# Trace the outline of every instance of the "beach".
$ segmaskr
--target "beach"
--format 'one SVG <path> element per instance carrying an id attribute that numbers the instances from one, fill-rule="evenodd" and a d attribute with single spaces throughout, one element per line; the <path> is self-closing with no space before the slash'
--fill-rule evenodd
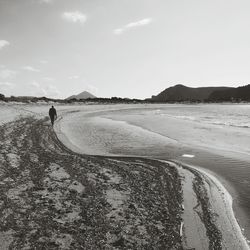
<path id="1" fill-rule="evenodd" d="M 140 156 L 164 160 L 172 160 L 191 165 L 205 169 L 217 177 L 230 193 L 234 201 L 233 203 L 234 211 L 246 236 L 250 239 L 250 200 L 249 196 L 250 188 L 250 171 L 249 167 L 250 163 L 249 146 L 250 137 L 249 122 L 249 105 L 245 104 L 219 104 L 181 105 L 183 104 L 162 105 L 135 105 L 115 106 L 116 110 L 112 107 L 108 110 L 98 110 L 98 106 L 94 112 L 83 111 L 79 109 L 78 112 L 67 114 L 63 120 L 58 125 L 58 136 L 69 147 L 80 153 L 107 155 L 114 155 Z M 61 129 L 65 133 L 60 133 Z"/>
<path id="2" fill-rule="evenodd" d="M 57 107 L 59 116 L 53 131 L 47 116 L 48 105 L 4 105 L 3 112 L 12 113 L 6 120 L 1 120 L 0 134 L 1 138 L 0 150 L 2 167 L 0 172 L 1 204 L 0 240 L 4 249 L 163 249 L 249 249 L 241 228 L 236 219 L 233 209 L 233 196 L 212 170 L 206 170 L 197 156 L 198 151 L 186 145 L 180 147 L 177 139 L 164 136 L 151 130 L 146 131 L 135 124 L 128 124 L 122 121 L 113 122 L 115 112 L 140 112 L 141 106 L 125 105 L 73 105 L 69 106 L 63 105 Z M 206 155 L 214 153 L 211 148 L 207 151 L 202 151 Z M 155 110 L 155 106 L 145 108 L 150 111 Z M 110 135 L 110 127 L 115 139 Z M 157 148 L 164 148 L 163 153 Z M 120 140 L 120 145 L 116 144 Z"/>

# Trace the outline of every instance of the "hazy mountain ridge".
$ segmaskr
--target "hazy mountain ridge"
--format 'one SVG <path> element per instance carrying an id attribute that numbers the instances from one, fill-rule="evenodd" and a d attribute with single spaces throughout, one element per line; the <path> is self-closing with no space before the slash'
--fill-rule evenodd
<path id="1" fill-rule="evenodd" d="M 118 97 L 104 98 L 100 97 L 96 97 L 90 93 L 86 91 L 84 91 L 77 95 L 73 95 L 65 99 L 57 99 L 44 97 L 26 96 L 11 96 L 6 98 L 4 94 L 0 94 L 0 101 L 9 102 L 15 102 L 32 103 L 43 102 L 47 103 L 52 102 L 64 103 L 85 102 L 89 102 L 89 101 L 97 103 L 138 103 L 173 102 L 239 102 L 250 102 L 250 84 L 243 86 L 235 88 L 236 87 L 204 87 L 192 88 L 180 84 L 167 88 L 163 91 L 157 95 L 143 100 L 141 99 L 134 99 Z"/>
<path id="2" fill-rule="evenodd" d="M 97 98 L 97 97 L 87 91 L 84 91 L 80 93 L 79 94 L 70 96 L 71 97 L 66 98 L 66 100 L 74 99 L 78 100 L 83 99 L 90 99 Z"/>
<path id="3" fill-rule="evenodd" d="M 188 87 L 180 84 L 168 88 L 163 91 L 159 94 L 155 96 L 152 96 L 152 100 L 155 101 L 165 102 L 170 101 L 204 101 L 208 99 L 213 92 L 218 91 L 222 91 L 231 89 L 233 88 L 227 87 L 202 87 L 194 88 Z"/>

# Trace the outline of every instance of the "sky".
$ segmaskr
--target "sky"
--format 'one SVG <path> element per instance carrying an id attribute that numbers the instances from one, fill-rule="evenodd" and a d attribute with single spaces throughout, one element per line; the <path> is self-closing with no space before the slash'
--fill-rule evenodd
<path id="1" fill-rule="evenodd" d="M 236 87 L 250 83 L 250 0 L 117 0 L 0 0 L 0 92 L 6 95 L 33 96 L 45 96 L 55 98 L 64 98 L 86 90 L 99 97 L 110 97 L 114 96 L 144 99 L 156 94 L 173 85 L 182 84 L 192 87 L 213 86 L 231 86 Z"/>

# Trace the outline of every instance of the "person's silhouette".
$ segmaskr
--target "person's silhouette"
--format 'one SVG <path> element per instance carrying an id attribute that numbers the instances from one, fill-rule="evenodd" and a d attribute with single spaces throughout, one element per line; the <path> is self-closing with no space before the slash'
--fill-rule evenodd
<path id="1" fill-rule="evenodd" d="M 53 105 L 49 110 L 49 114 L 51 121 L 52 127 L 54 124 L 55 119 L 57 119 L 57 113 L 55 108 L 54 107 Z"/>

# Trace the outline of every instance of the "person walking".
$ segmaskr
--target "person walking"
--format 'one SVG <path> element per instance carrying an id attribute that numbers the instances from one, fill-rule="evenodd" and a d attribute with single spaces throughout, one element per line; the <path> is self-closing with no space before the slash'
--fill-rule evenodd
<path id="1" fill-rule="evenodd" d="M 54 122 L 57 118 L 57 113 L 55 108 L 54 107 L 53 105 L 49 110 L 49 114 L 51 121 L 52 127 L 54 124 Z"/>

